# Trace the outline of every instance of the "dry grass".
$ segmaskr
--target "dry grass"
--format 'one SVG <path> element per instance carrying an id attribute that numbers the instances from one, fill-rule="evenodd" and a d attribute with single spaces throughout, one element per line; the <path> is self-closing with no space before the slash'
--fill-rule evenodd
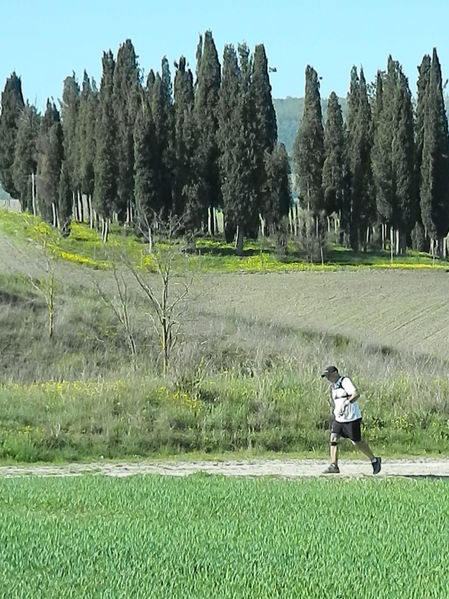
<path id="1" fill-rule="evenodd" d="M 160 380 L 159 347 L 148 317 L 148 308 L 129 277 L 132 304 L 130 312 L 138 353 L 136 373 L 132 372 L 124 332 L 95 292 L 92 276 L 97 278 L 107 294 L 115 294 L 112 273 L 70 264 L 59 264 L 55 316 L 55 337 L 52 342 L 45 340 L 46 311 L 41 299 L 34 294 L 26 278 L 11 274 L 0 276 L 1 381 L 6 383 L 0 394 L 3 406 L 10 406 L 11 385 L 42 381 L 126 381 L 125 394 L 129 408 L 123 423 L 106 393 L 98 412 L 93 412 L 90 427 L 76 427 L 88 405 L 69 388 L 55 413 L 53 423 L 64 439 L 63 455 L 73 458 L 109 451 L 110 455 L 140 454 L 160 448 L 171 452 L 181 450 L 270 449 L 324 450 L 326 443 L 327 388 L 319 376 L 323 364 L 334 363 L 353 378 L 362 391 L 364 416 L 376 444 L 400 452 L 435 451 L 447 443 L 449 415 L 447 363 L 447 274 L 443 271 L 385 271 L 375 270 L 249 274 L 196 274 L 179 345 L 174 356 L 169 378 Z M 53 456 L 53 429 L 39 433 L 46 394 L 35 398 L 32 411 L 26 389 L 16 388 L 8 422 L 0 422 L 0 444 L 6 456 L 33 459 Z M 156 400 L 154 421 L 147 423 L 143 416 L 149 390 L 162 387 L 169 389 L 169 399 Z M 199 402 L 202 410 L 180 414 L 170 398 L 187 397 Z M 10 273 L 29 268 L 20 252 L 6 261 Z M 16 432 L 23 424 L 23 413 L 37 437 L 30 442 L 28 428 L 18 446 Z M 102 424 L 111 415 L 116 437 Z M 102 430 L 98 439 L 89 438 L 90 430 Z M 37 254 L 33 254 L 34 272 L 39 271 Z"/>
<path id="2" fill-rule="evenodd" d="M 232 318 L 250 319 L 266 329 L 267 335 L 274 325 L 293 334 L 307 332 L 351 339 L 365 345 L 417 354 L 425 354 L 446 359 L 448 349 L 449 311 L 447 307 L 449 276 L 445 271 L 392 271 L 364 270 L 363 271 L 309 272 L 282 274 L 271 273 L 252 275 L 229 274 L 225 276 L 209 275 L 197 281 L 203 310 L 207 313 L 211 321 Z M 354 356 L 353 365 L 358 363 L 358 357 Z"/>

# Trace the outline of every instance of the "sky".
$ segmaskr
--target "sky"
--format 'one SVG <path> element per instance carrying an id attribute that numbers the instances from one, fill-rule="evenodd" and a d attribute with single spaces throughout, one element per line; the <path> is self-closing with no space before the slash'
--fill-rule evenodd
<path id="1" fill-rule="evenodd" d="M 326 98 L 333 90 L 341 97 L 346 96 L 349 85 L 349 75 L 352 65 L 363 66 L 368 81 L 374 81 L 378 69 L 384 69 L 389 54 L 401 63 L 410 83 L 412 94 L 416 92 L 417 65 L 421 62 L 423 55 L 437 48 L 443 71 L 443 80 L 449 76 L 449 2 L 445 0 L 275 0 L 183 0 L 0 0 L 0 89 L 13 70 L 21 77 L 24 97 L 42 110 L 49 96 L 56 100 L 61 97 L 63 80 L 74 71 L 81 81 L 84 69 L 99 82 L 101 77 L 101 59 L 103 51 L 111 49 L 115 56 L 120 44 L 128 38 L 132 39 L 143 73 L 160 68 L 161 58 L 166 55 L 174 72 L 173 61 L 184 55 L 193 71 L 195 67 L 195 53 L 199 35 L 208 29 L 212 31 L 221 62 L 224 44 L 246 42 L 252 50 L 257 43 L 264 43 L 270 65 L 278 70 L 270 75 L 274 98 L 304 96 L 304 72 L 307 65 L 313 66 L 321 78 L 321 95 Z"/>

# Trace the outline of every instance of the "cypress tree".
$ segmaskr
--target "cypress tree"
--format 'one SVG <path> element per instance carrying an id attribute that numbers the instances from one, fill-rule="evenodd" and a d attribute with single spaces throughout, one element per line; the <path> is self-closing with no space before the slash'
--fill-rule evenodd
<path id="1" fill-rule="evenodd" d="M 278 229 L 283 218 L 288 215 L 291 204 L 290 167 L 287 151 L 284 144 L 278 143 L 271 152 L 267 151 L 265 153 L 266 186 L 265 193 L 266 200 L 265 209 L 265 213 L 275 229 Z"/>
<path id="2" fill-rule="evenodd" d="M 377 73 L 376 100 L 374 110 L 374 136 L 372 156 L 373 179 L 375 187 L 377 211 L 382 223 L 387 224 L 399 233 L 399 246 L 395 251 L 405 253 L 406 241 L 412 226 L 411 220 L 415 219 L 414 145 L 413 111 L 410 92 L 407 79 L 404 75 L 400 64 L 389 56 L 386 73 Z"/>
<path id="3" fill-rule="evenodd" d="M 198 142 L 199 134 L 194 113 L 194 96 L 193 77 L 191 71 L 186 69 L 186 59 L 182 56 L 177 64 L 177 69 L 174 82 L 174 107 L 175 129 L 175 158 L 174 209 L 177 216 L 184 216 L 186 228 L 192 233 L 200 227 L 204 212 L 204 207 L 200 204 L 203 196 L 199 191 L 204 191 L 204 183 L 199 171 L 199 159 Z"/>
<path id="4" fill-rule="evenodd" d="M 377 211 L 382 223 L 394 226 L 394 202 L 395 190 L 392 160 L 392 146 L 394 133 L 395 113 L 396 107 L 395 98 L 398 81 L 399 64 L 389 56 L 386 73 L 377 72 L 376 93 L 374 112 L 374 132 L 372 158 L 373 181 L 375 186 L 376 202 Z"/>
<path id="5" fill-rule="evenodd" d="M 412 236 L 413 248 L 421 251 L 425 250 L 428 246 L 427 242 L 428 238 L 425 234 L 421 213 L 420 200 L 421 174 L 422 154 L 424 138 L 424 120 L 430 77 L 431 57 L 425 54 L 421 63 L 418 67 L 417 95 L 415 127 L 415 215 L 416 221 Z"/>
<path id="6" fill-rule="evenodd" d="M 234 142 L 238 133 L 238 102 L 240 90 L 240 71 L 236 52 L 232 45 L 225 45 L 223 56 L 222 83 L 219 100 L 219 131 L 218 135 L 220 154 L 221 190 L 223 199 L 224 227 L 226 241 L 229 242 L 233 239 L 236 229 L 233 206 L 236 200 L 235 189 L 235 171 L 238 166 L 234 159 Z"/>
<path id="7" fill-rule="evenodd" d="M 18 192 L 22 210 L 32 212 L 35 208 L 32 204 L 33 193 L 32 188 L 33 179 L 32 174 L 36 175 L 37 167 L 37 140 L 39 133 L 39 114 L 34 106 L 27 104 L 24 108 L 19 118 L 13 167 L 14 185 Z"/>
<path id="8" fill-rule="evenodd" d="M 349 232 L 350 244 L 353 249 L 358 249 L 361 242 L 365 245 L 365 232 L 368 226 L 373 224 L 375 217 L 375 208 L 372 185 L 371 154 L 372 142 L 371 111 L 363 69 L 360 70 L 360 79 L 354 66 L 351 72 L 351 83 L 347 103 L 348 107 L 347 120 L 347 163 L 350 185 L 350 205 Z"/>
<path id="9" fill-rule="evenodd" d="M 80 160 L 79 171 L 81 192 L 87 196 L 90 212 L 90 221 L 92 226 L 92 212 L 91 208 L 95 182 L 94 169 L 96 150 L 96 122 L 98 110 L 98 94 L 94 79 L 92 82 L 84 70 L 83 82 L 80 96 L 79 115 L 79 154 Z"/>
<path id="10" fill-rule="evenodd" d="M 219 164 L 218 133 L 219 121 L 218 108 L 221 80 L 221 69 L 216 48 L 211 31 L 205 31 L 204 42 L 201 47 L 202 38 L 197 49 L 197 75 L 195 99 L 195 116 L 197 121 L 199 134 L 200 159 L 198 164 L 200 176 L 204 190 L 204 217 L 207 221 L 207 211 L 210 210 L 209 218 L 211 233 L 215 232 L 215 221 L 213 213 L 213 209 L 221 204 L 220 194 L 221 190 Z"/>
<path id="11" fill-rule="evenodd" d="M 98 113 L 96 131 L 96 154 L 94 168 L 95 172 L 94 207 L 102 219 L 102 237 L 106 242 L 108 233 L 108 221 L 111 217 L 117 194 L 117 170 L 116 147 L 116 135 L 115 118 L 113 106 L 113 77 L 115 62 L 111 51 L 104 53 L 102 61 L 103 69 L 100 87 Z"/>
<path id="12" fill-rule="evenodd" d="M 61 110 L 61 114 L 64 142 L 64 153 L 65 157 L 64 178 L 72 192 L 73 201 L 80 190 L 80 146 L 79 123 L 80 97 L 80 89 L 74 73 L 64 80 Z"/>
<path id="13" fill-rule="evenodd" d="M 293 160 L 295 179 L 299 197 L 303 206 L 317 215 L 323 206 L 322 181 L 322 175 L 324 160 L 324 136 L 318 75 L 312 67 L 307 66 L 303 115 L 294 144 L 293 153 Z"/>
<path id="14" fill-rule="evenodd" d="M 183 215 L 185 202 L 183 195 L 183 189 L 190 177 L 191 162 L 185 136 L 186 130 L 186 122 L 190 117 L 193 110 L 194 101 L 193 80 L 192 74 L 190 70 L 186 70 L 186 61 L 184 56 L 181 56 L 176 66 L 176 71 L 174 81 L 174 115 L 175 137 L 175 178 L 173 191 L 174 211 L 179 216 Z"/>
<path id="15" fill-rule="evenodd" d="M 19 118 L 25 105 L 23 100 L 21 80 L 14 71 L 6 82 L 1 98 L 0 131 L 0 181 L 2 186 L 13 198 L 19 198 L 19 192 L 14 185 L 13 166 Z"/>
<path id="16" fill-rule="evenodd" d="M 415 151 L 415 176 L 417 189 L 419 190 L 421 186 L 421 172 L 422 156 L 424 141 L 424 122 L 427 109 L 427 101 L 430 81 L 431 59 L 430 55 L 425 55 L 422 60 L 421 64 L 418 68 L 417 93 L 416 118 L 416 123 L 415 128 L 416 132 Z"/>
<path id="17" fill-rule="evenodd" d="M 253 59 L 247 44 L 239 44 L 238 48 L 241 77 L 240 112 L 242 155 L 244 168 L 242 174 L 245 192 L 241 199 L 242 210 L 238 225 L 237 250 L 240 255 L 243 251 L 244 234 L 256 238 L 259 226 L 259 215 L 261 211 L 261 197 L 258 178 L 260 160 L 258 155 L 257 140 L 256 107 L 252 78 L 253 68 Z"/>
<path id="18" fill-rule="evenodd" d="M 42 218 L 56 227 L 58 223 L 59 185 L 62 161 L 64 157 L 63 144 L 63 133 L 60 119 L 60 115 L 54 103 L 48 100 L 46 110 L 41 120 L 40 129 L 37 146 L 38 150 L 37 173 L 37 187 L 38 205 Z"/>
<path id="19" fill-rule="evenodd" d="M 428 234 L 432 241 L 432 250 L 437 242 L 439 252 L 443 253 L 443 238 L 447 235 L 449 228 L 449 151 L 448 126 L 443 97 L 441 69 L 436 49 L 434 49 L 431 62 L 430 75 L 424 118 L 424 134 L 421 167 L 421 176 L 420 199 L 422 219 Z"/>
<path id="20" fill-rule="evenodd" d="M 248 47 L 244 44 L 238 46 L 239 56 L 239 63 L 233 47 L 228 44 L 225 48 L 223 62 L 223 77 L 220 98 L 220 133 L 223 203 L 226 226 L 237 227 L 238 232 L 236 250 L 240 256 L 243 252 L 243 242 L 245 234 L 252 233 L 257 230 L 260 207 L 258 203 L 257 178 L 255 107 L 251 84 L 251 75 L 252 69 Z"/>
<path id="21" fill-rule="evenodd" d="M 324 154 L 323 177 L 322 182 L 323 186 L 325 211 L 329 215 L 333 213 L 341 213 L 346 192 L 345 185 L 346 180 L 345 175 L 346 158 L 345 153 L 345 133 L 341 108 L 336 93 L 332 92 L 328 101 L 326 117 L 326 124 L 324 134 Z"/>
<path id="22" fill-rule="evenodd" d="M 173 191 L 174 153 L 174 120 L 171 78 L 169 66 L 166 57 L 162 58 L 161 74 L 157 73 L 151 88 L 151 95 L 150 99 L 152 115 L 155 128 L 156 143 L 159 160 L 158 168 L 159 172 L 159 192 L 161 199 L 162 218 L 167 218 L 173 208 Z"/>
<path id="23" fill-rule="evenodd" d="M 113 77 L 113 103 L 116 127 L 116 140 L 117 148 L 116 152 L 118 168 L 117 185 L 117 196 L 115 208 L 121 221 L 127 220 L 129 222 L 132 218 L 133 192 L 134 184 L 133 180 L 134 166 L 134 143 L 133 139 L 134 123 L 137 106 L 137 99 L 140 94 L 140 77 L 136 54 L 131 40 L 127 39 L 119 48 Z"/>
<path id="24" fill-rule="evenodd" d="M 147 76 L 145 92 L 147 96 L 150 100 L 151 101 L 155 80 L 155 76 L 154 72 L 151 68 Z"/>
<path id="25" fill-rule="evenodd" d="M 67 234 L 69 231 L 70 222 L 72 214 L 73 199 L 72 186 L 72 181 L 69 173 L 69 169 L 66 161 L 64 161 L 61 166 L 58 193 L 58 209 L 59 225 L 63 232 Z"/>
<path id="26" fill-rule="evenodd" d="M 155 126 L 152 118 L 151 109 L 146 95 L 141 95 L 134 126 L 134 191 L 137 216 L 141 224 L 150 224 L 155 213 L 159 213 L 162 207 L 159 191 L 160 187 L 159 176 Z"/>
<path id="27" fill-rule="evenodd" d="M 392 149 L 392 169 L 394 181 L 394 217 L 393 222 L 399 233 L 399 246 L 396 252 L 405 253 L 407 239 L 410 234 L 416 218 L 415 207 L 415 189 L 414 160 L 415 159 L 413 109 L 411 95 L 407 79 L 400 68 L 396 88 L 394 106 L 394 115 Z"/>
<path id="28" fill-rule="evenodd" d="M 256 191 L 259 195 L 258 203 L 260 206 L 260 212 L 264 217 L 269 229 L 272 214 L 271 212 L 272 204 L 270 198 L 263 193 L 267 188 L 267 178 L 265 152 L 272 153 L 277 140 L 277 127 L 276 116 L 273 104 L 268 69 L 268 62 L 265 49 L 262 43 L 255 47 L 252 65 L 251 85 L 255 108 L 255 123 L 257 171 L 256 176 Z"/>
<path id="29" fill-rule="evenodd" d="M 352 180 L 351 163 L 355 160 L 352 156 L 353 150 L 353 136 L 349 134 L 357 119 L 359 96 L 359 79 L 356 67 L 351 68 L 350 77 L 350 86 L 346 101 L 347 107 L 345 132 L 346 136 L 345 147 L 346 145 L 346 168 L 348 192 L 343 202 L 341 224 L 343 238 L 345 246 L 351 246 L 350 237 L 352 214 Z"/>
<path id="30" fill-rule="evenodd" d="M 195 93 L 197 89 L 199 74 L 201 66 L 201 61 L 203 49 L 203 37 L 204 36 L 200 35 L 196 50 L 196 68 L 195 73 L 196 77 L 195 84 Z"/>

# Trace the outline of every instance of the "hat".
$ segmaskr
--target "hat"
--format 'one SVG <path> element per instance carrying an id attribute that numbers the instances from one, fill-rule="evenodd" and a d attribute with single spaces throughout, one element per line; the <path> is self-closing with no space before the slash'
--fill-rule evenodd
<path id="1" fill-rule="evenodd" d="M 330 365 L 332 366 L 327 366 L 324 370 L 321 375 L 321 377 L 325 377 L 332 373 L 334 373 L 338 372 L 338 369 L 334 366 Z"/>

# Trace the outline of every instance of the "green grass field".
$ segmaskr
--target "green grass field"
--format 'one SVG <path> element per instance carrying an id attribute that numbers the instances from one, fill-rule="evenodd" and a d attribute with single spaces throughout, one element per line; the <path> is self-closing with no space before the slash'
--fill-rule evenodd
<path id="1" fill-rule="evenodd" d="M 53 598 L 79 597 L 206 598 L 336 598 L 357 597 L 364 599 L 441 599 L 447 596 L 448 547 L 446 530 L 449 513 L 449 491 L 445 480 L 426 480 L 290 481 L 271 479 L 228 479 L 197 474 L 186 479 L 164 477 L 135 477 L 120 480 L 94 476 L 60 479 L 17 478 L 1 481 L 0 508 L 2 515 L 0 522 L 0 587 L 9 599 L 26 597 Z"/>
<path id="2" fill-rule="evenodd" d="M 365 268 L 376 269 L 447 269 L 448 265 L 447 261 L 437 259 L 433 260 L 427 253 L 409 250 L 406 256 L 394 257 L 392 262 L 389 251 L 355 252 L 330 242 L 324 263 L 312 263 L 304 258 L 291 240 L 288 245 L 287 255 L 279 255 L 276 251 L 275 243 L 267 238 L 245 241 L 243 256 L 235 256 L 235 245 L 218 238 L 199 237 L 196 241 L 194 251 L 187 248 L 179 262 L 179 268 L 197 272 L 269 272 L 328 271 Z M 102 243 L 99 235 L 85 224 L 73 222 L 69 237 L 63 238 L 47 224 L 27 213 L 16 213 L 0 210 L 0 227 L 2 231 L 23 242 L 27 240 L 46 244 L 53 247 L 55 256 L 70 263 L 87 266 L 98 269 L 110 268 L 112 252 L 125 251 L 137 265 L 148 259 L 148 249 L 143 240 L 137 237 L 132 229 L 121 228 L 117 225 L 111 226 L 111 232 L 107 245 Z"/>

